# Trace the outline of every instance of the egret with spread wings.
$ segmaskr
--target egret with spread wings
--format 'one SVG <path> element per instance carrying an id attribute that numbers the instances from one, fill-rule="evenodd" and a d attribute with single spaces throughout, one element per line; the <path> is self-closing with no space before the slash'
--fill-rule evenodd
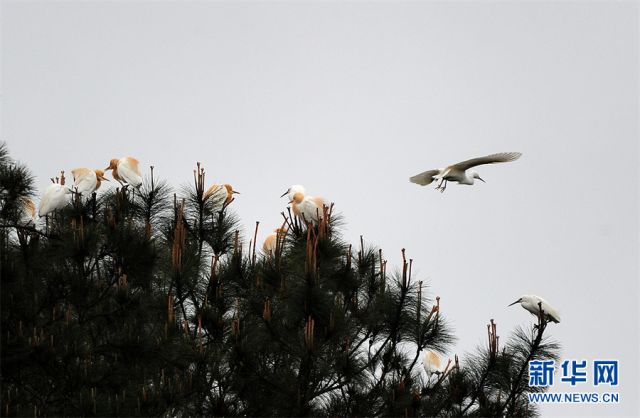
<path id="1" fill-rule="evenodd" d="M 448 181 L 454 181 L 460 184 L 473 185 L 475 178 L 485 182 L 475 171 L 467 170 L 478 165 L 500 163 L 517 160 L 522 154 L 518 152 L 507 152 L 492 154 L 487 156 L 476 158 L 453 164 L 441 169 L 428 170 L 409 178 L 411 182 L 424 186 L 430 184 L 436 180 L 440 181 L 435 189 L 444 192 Z"/>

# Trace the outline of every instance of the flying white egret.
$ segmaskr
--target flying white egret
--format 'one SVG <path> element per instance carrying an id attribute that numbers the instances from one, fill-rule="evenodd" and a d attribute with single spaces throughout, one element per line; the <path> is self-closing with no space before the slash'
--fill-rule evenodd
<path id="1" fill-rule="evenodd" d="M 118 159 L 111 159 L 109 166 L 104 170 L 113 170 L 112 174 L 114 179 L 115 179 L 121 183 L 126 183 L 137 188 L 142 184 L 142 177 L 139 168 L 139 161 L 132 157 L 125 157 Z"/>
<path id="2" fill-rule="evenodd" d="M 72 191 L 63 185 L 57 183 L 53 183 L 46 189 L 40 202 L 38 212 L 40 217 L 43 217 L 50 213 L 67 205 L 69 201 L 68 196 Z"/>
<path id="3" fill-rule="evenodd" d="M 71 171 L 73 176 L 74 182 L 73 190 L 84 196 L 92 194 L 95 191 L 100 187 L 102 181 L 110 181 L 104 177 L 104 172 L 101 170 L 94 170 L 87 168 L 76 168 Z"/>
<path id="4" fill-rule="evenodd" d="M 277 228 L 265 238 L 262 248 L 265 254 L 272 254 L 275 252 L 277 244 L 279 241 L 281 246 L 287 231 L 287 230 L 283 228 Z"/>
<path id="5" fill-rule="evenodd" d="M 546 319 L 556 323 L 560 323 L 560 317 L 558 311 L 551 306 L 547 301 L 540 297 L 536 295 L 523 295 L 517 300 L 509 305 L 507 306 L 511 306 L 515 304 L 520 303 L 523 308 L 527 310 L 533 315 L 537 317 L 540 312 L 540 303 L 542 308 L 542 309 L 546 315 Z"/>
<path id="6" fill-rule="evenodd" d="M 423 366 L 429 378 L 434 374 L 442 374 L 442 366 L 440 358 L 435 352 L 431 351 L 426 351 L 424 355 L 422 360 L 423 362 Z"/>
<path id="7" fill-rule="evenodd" d="M 448 181 L 454 181 L 460 184 L 470 185 L 474 185 L 474 179 L 478 179 L 485 182 L 475 171 L 469 171 L 467 174 L 467 170 L 478 165 L 508 162 L 516 160 L 522 155 L 518 152 L 505 152 L 472 159 L 450 165 L 444 168 L 425 171 L 409 178 L 411 182 L 424 186 L 430 184 L 435 180 L 441 180 L 436 189 L 444 192 Z"/>
<path id="8" fill-rule="evenodd" d="M 307 222 L 317 223 L 321 219 L 323 214 L 324 200 L 322 197 L 307 196 L 305 193 L 305 188 L 300 185 L 292 185 L 289 189 L 282 194 L 281 197 L 288 195 L 290 205 L 291 204 L 294 215 L 301 218 Z"/>

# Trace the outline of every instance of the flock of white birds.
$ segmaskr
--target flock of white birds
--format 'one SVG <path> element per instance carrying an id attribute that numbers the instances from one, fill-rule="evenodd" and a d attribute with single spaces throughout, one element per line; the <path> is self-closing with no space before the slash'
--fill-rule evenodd
<path id="1" fill-rule="evenodd" d="M 38 216 L 43 217 L 54 211 L 65 207 L 69 202 L 70 195 L 75 192 L 83 196 L 89 196 L 100 188 L 102 181 L 110 181 L 104 177 L 105 171 L 112 170 L 112 177 L 122 185 L 130 185 L 137 188 L 142 184 L 142 177 L 139 168 L 139 161 L 132 157 L 123 157 L 123 158 L 110 160 L 109 166 L 104 170 L 85 168 L 85 167 L 73 169 L 72 172 L 74 182 L 72 187 L 67 187 L 63 184 L 57 183 L 52 183 L 45 191 L 40 201 L 38 209 Z"/>
<path id="2" fill-rule="evenodd" d="M 41 218 L 69 204 L 71 194 L 76 193 L 82 196 L 89 196 L 100 188 L 102 181 L 110 181 L 105 177 L 105 171 L 112 170 L 112 177 L 123 186 L 131 186 L 137 188 L 142 184 L 142 177 L 139 168 L 139 161 L 131 156 L 110 160 L 108 167 L 103 170 L 84 168 L 72 169 L 73 186 L 69 187 L 59 183 L 53 183 L 45 191 L 40 201 L 37 213 Z M 410 182 L 425 186 L 437 181 L 436 191 L 444 192 L 448 182 L 456 182 L 463 185 L 473 185 L 476 178 L 485 183 L 478 173 L 469 169 L 481 165 L 516 161 L 522 154 L 518 152 L 504 152 L 468 160 L 437 169 L 428 170 L 410 177 Z M 305 222 L 316 224 L 321 220 L 325 203 L 322 197 L 307 195 L 304 187 L 300 185 L 292 185 L 280 197 L 287 196 L 294 216 Z M 522 307 L 538 318 L 541 308 L 549 322 L 560 323 L 560 315 L 545 299 L 535 295 L 524 295 L 508 306 L 520 303 Z M 230 184 L 214 184 L 204 194 L 204 200 L 213 198 L 222 205 L 230 203 L 234 194 L 238 194 Z M 434 374 L 443 373 L 443 366 L 437 353 L 427 350 L 423 357 L 423 365 L 429 378 Z M 287 232 L 284 228 L 277 228 L 265 238 L 262 249 L 266 254 L 273 254 Z M 30 222 L 36 220 L 36 207 L 30 199 L 24 198 L 22 204 L 22 222 Z"/>

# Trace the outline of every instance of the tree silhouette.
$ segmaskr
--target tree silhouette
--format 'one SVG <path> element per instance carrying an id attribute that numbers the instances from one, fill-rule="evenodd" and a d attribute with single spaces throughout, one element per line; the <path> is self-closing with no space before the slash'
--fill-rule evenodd
<path id="1" fill-rule="evenodd" d="M 38 221 L 25 217 L 26 203 L 33 193 L 33 179 L 26 167 L 11 160 L 5 145 L 0 146 L 0 268 L 2 291 L 2 415 L 107 416 L 212 416 L 216 415 L 281 416 L 335 415 L 416 416 L 536 416 L 536 409 L 528 403 L 526 392 L 542 390 L 527 386 L 527 361 L 556 358 L 559 346 L 543 337 L 547 322 L 542 315 L 531 332 L 520 330 L 501 348 L 493 320 L 488 327 L 488 345 L 459 361 L 456 356 L 435 376 L 423 374 L 421 357 L 426 349 L 445 354 L 455 340 L 440 309 L 440 301 L 427 298 L 426 285 L 412 276 L 412 262 L 402 249 L 403 262 L 398 273 L 389 273 L 382 251 L 366 244 L 362 238 L 356 247 L 341 241 L 341 220 L 332 207 L 325 207 L 318 225 L 307 224 L 285 212 L 275 247 L 266 254 L 256 249 L 257 230 L 245 248 L 232 207 L 234 199 L 205 192 L 205 170 L 197 164 L 193 186 L 174 193 L 166 182 L 154 180 L 153 169 L 140 189 L 126 187 L 93 194 L 88 200 L 75 195 L 68 206 Z"/>

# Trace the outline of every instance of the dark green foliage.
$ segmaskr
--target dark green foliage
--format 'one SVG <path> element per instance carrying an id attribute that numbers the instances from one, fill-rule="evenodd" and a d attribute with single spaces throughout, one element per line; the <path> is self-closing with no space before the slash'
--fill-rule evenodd
<path id="1" fill-rule="evenodd" d="M 279 416 L 335 415 L 354 416 L 385 416 L 534 415 L 536 411 L 527 404 L 526 361 L 555 357 L 558 347 L 541 339 L 547 323 L 541 322 L 532 336 L 520 330 L 504 348 L 491 343 L 458 365 L 457 357 L 440 375 L 424 378 L 421 355 L 427 350 L 446 353 L 454 339 L 439 308 L 439 302 L 427 299 L 425 286 L 411 276 L 412 260 L 405 260 L 398 274 L 387 274 L 382 252 L 360 242 L 357 251 L 340 239 L 338 219 L 328 207 L 320 224 L 306 227 L 288 215 L 285 233 L 272 254 L 258 253 L 253 236 L 249 248 L 243 248 L 236 218 L 229 208 L 233 200 L 206 193 L 202 168 L 194 171 L 194 185 L 174 195 L 168 185 L 149 176 L 140 189 L 103 190 L 87 199 L 74 198 L 70 205 L 36 224 L 22 221 L 23 201 L 33 193 L 33 179 L 26 168 L 11 161 L 3 144 L 0 148 L 2 331 L 2 415 L 95 416 L 212 416 L 216 415 Z"/>
<path id="2" fill-rule="evenodd" d="M 34 179 L 28 170 L 24 165 L 12 161 L 9 156 L 7 147 L 5 143 L 0 143 L 0 218 L 5 222 L 17 225 L 19 213 L 19 208 L 23 198 L 27 198 L 31 196 L 33 188 Z"/>

